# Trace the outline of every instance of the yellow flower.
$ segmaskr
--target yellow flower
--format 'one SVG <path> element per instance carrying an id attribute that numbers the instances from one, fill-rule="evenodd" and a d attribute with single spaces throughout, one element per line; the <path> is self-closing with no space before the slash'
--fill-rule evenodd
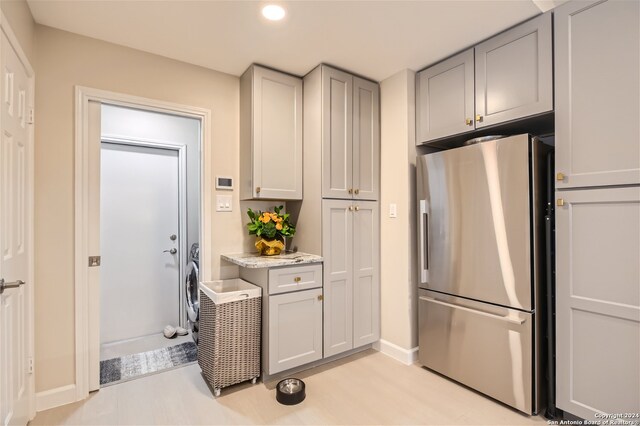
<path id="1" fill-rule="evenodd" d="M 269 213 L 265 212 L 259 219 L 260 221 L 264 223 L 268 223 L 271 219 Z"/>
<path id="2" fill-rule="evenodd" d="M 277 222 L 278 217 L 277 214 L 273 213 L 269 213 L 269 214 L 271 218 L 274 222 Z"/>
<path id="3" fill-rule="evenodd" d="M 276 225 L 276 229 L 278 230 L 282 230 L 282 225 L 281 223 L 277 223 Z"/>

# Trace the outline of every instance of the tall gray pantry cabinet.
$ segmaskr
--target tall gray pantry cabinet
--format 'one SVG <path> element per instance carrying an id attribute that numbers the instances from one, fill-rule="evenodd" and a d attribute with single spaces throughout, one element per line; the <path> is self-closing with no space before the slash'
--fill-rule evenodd
<path id="1" fill-rule="evenodd" d="M 320 254 L 324 257 L 323 354 L 325 358 L 347 352 L 377 341 L 380 337 L 380 233 L 379 216 L 380 160 L 379 87 L 376 83 L 325 65 L 321 65 L 304 77 L 304 202 L 289 204 L 290 210 L 297 222 L 297 232 L 292 245 L 303 251 Z"/>
<path id="2" fill-rule="evenodd" d="M 555 9 L 556 197 L 556 241 L 557 407 L 588 420 L 597 420 L 596 413 L 640 413 L 640 122 L 640 1 L 603 1 L 577 1 L 566 3 Z"/>

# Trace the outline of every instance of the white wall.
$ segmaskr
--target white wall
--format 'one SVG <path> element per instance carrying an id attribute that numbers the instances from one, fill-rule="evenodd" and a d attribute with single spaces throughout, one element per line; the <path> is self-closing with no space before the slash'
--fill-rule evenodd
<path id="1" fill-rule="evenodd" d="M 111 105 L 103 105 L 101 116 L 101 137 L 131 138 L 149 141 L 164 142 L 186 146 L 187 156 L 186 160 L 187 200 L 187 251 L 193 243 L 199 243 L 200 219 L 200 122 L 196 119 Z M 185 259 L 188 253 L 184 253 Z"/>
<path id="2" fill-rule="evenodd" d="M 415 72 L 408 70 L 404 70 L 381 82 L 381 280 L 381 295 L 382 301 L 381 316 L 381 350 L 397 356 L 412 357 L 412 351 L 417 345 L 417 318 L 415 256 L 415 151 Z M 390 218 L 388 213 L 391 202 L 397 205 L 397 218 Z"/>

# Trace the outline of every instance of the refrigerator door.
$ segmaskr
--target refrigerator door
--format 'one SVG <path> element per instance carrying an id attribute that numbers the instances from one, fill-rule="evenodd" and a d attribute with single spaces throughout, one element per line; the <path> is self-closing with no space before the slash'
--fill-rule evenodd
<path id="1" fill-rule="evenodd" d="M 536 395 L 533 389 L 532 335 L 533 323 L 533 314 L 419 289 L 419 362 L 423 365 L 528 414 L 537 412 L 536 404 L 532 395 Z"/>
<path id="2" fill-rule="evenodd" d="M 417 184 L 418 195 L 419 265 L 418 278 L 423 288 L 528 311 L 532 310 L 532 277 L 529 157 L 529 135 L 520 135 L 435 153 L 418 157 Z"/>

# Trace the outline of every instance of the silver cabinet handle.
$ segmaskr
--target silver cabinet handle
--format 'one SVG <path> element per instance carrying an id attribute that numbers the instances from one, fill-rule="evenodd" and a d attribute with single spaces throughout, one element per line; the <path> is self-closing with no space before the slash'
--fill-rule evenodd
<path id="1" fill-rule="evenodd" d="M 163 253 L 168 253 L 172 254 L 172 255 L 177 253 L 177 249 L 175 248 L 173 248 L 169 250 L 164 250 Z"/>
<path id="2" fill-rule="evenodd" d="M 508 322 L 519 325 L 523 325 L 526 319 L 517 319 L 506 316 L 499 315 L 473 309 L 462 306 L 441 301 L 436 299 L 420 296 L 419 299 L 437 304 L 444 306 L 461 310 L 465 311 L 479 315 L 488 317 Z"/>
<path id="3" fill-rule="evenodd" d="M 419 234 L 419 253 L 420 275 L 420 283 L 428 283 L 429 279 L 429 205 L 428 200 L 420 200 L 418 208 Z"/>
<path id="4" fill-rule="evenodd" d="M 21 280 L 19 280 L 11 282 L 5 282 L 5 280 L 4 279 L 0 279 L 0 293 L 1 295 L 4 291 L 6 289 L 19 287 L 25 284 L 25 281 Z"/>

